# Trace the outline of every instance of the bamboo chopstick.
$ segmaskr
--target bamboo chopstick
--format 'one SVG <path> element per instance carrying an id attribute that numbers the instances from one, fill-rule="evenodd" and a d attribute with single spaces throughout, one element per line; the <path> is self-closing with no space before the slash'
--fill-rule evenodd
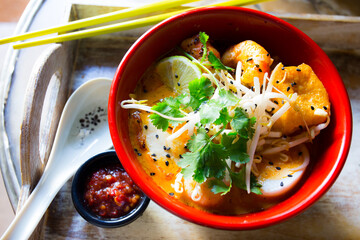
<path id="1" fill-rule="evenodd" d="M 130 17 L 138 16 L 149 13 L 162 10 L 180 6 L 192 2 L 199 1 L 201 0 L 164 0 L 159 2 L 148 4 L 142 6 L 123 9 L 113 12 L 96 16 L 70 22 L 64 25 L 61 25 L 54 27 L 36 31 L 26 33 L 2 39 L 0 39 L 0 44 L 3 44 L 17 41 L 24 40 L 31 38 L 38 37 L 49 34 L 69 31 L 77 29 L 91 26 L 109 22 Z"/>
<path id="2" fill-rule="evenodd" d="M 152 25 L 157 23 L 165 19 L 180 13 L 190 10 L 204 7 L 215 6 L 237 6 L 241 5 L 254 4 L 269 0 L 232 0 L 224 2 L 213 4 L 206 5 L 199 7 L 195 7 L 184 10 L 175 11 L 163 14 L 128 21 L 90 29 L 74 32 L 69 33 L 43 39 L 15 44 L 13 46 L 14 49 L 19 49 L 47 44 L 52 43 L 56 43 L 74 40 L 100 35 L 137 28 Z"/>

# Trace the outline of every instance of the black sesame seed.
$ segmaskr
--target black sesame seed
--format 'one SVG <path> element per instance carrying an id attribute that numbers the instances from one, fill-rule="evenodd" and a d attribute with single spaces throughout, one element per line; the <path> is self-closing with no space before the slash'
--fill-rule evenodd
<path id="1" fill-rule="evenodd" d="M 259 68 L 259 72 L 262 72 L 262 69 Z"/>
<path id="2" fill-rule="evenodd" d="M 276 167 L 277 170 L 281 170 L 281 167 Z"/>
<path id="3" fill-rule="evenodd" d="M 254 59 L 250 58 L 245 61 L 248 62 Z"/>
<path id="4" fill-rule="evenodd" d="M 166 157 L 169 158 L 171 157 L 170 154 L 166 154 Z"/>
<path id="5" fill-rule="evenodd" d="M 150 176 L 154 176 L 155 174 L 156 173 L 152 172 L 151 171 Z"/>
<path id="6" fill-rule="evenodd" d="M 295 70 L 300 72 L 302 70 L 298 68 Z"/>
<path id="7" fill-rule="evenodd" d="M 171 148 L 169 147 L 165 150 L 169 151 Z"/>
<path id="8" fill-rule="evenodd" d="M 160 136 L 156 134 L 155 136 L 158 140 L 159 137 Z"/>
<path id="9" fill-rule="evenodd" d="M 279 82 L 277 79 L 276 83 L 278 84 Z"/>
<path id="10" fill-rule="evenodd" d="M 283 67 L 280 69 L 285 70 L 285 68 Z"/>
<path id="11" fill-rule="evenodd" d="M 151 155 L 151 156 L 156 157 L 156 154 L 154 153 L 152 154 Z"/>
<path id="12" fill-rule="evenodd" d="M 165 146 L 163 146 L 163 149 L 166 150 L 168 148 Z"/>
<path id="13" fill-rule="evenodd" d="M 274 103 L 277 104 L 278 104 L 278 101 L 274 100 Z"/>
<path id="14" fill-rule="evenodd" d="M 311 106 L 311 110 L 315 110 L 314 106 Z"/>
<path id="15" fill-rule="evenodd" d="M 177 85 L 180 86 L 180 82 L 177 82 Z"/>
<path id="16" fill-rule="evenodd" d="M 267 53 L 267 57 L 268 56 L 271 54 Z"/>
<path id="17" fill-rule="evenodd" d="M 181 154 L 180 153 L 179 158 L 183 158 Z"/>
<path id="18" fill-rule="evenodd" d="M 283 181 L 282 183 L 281 181 L 280 186 L 283 187 L 284 185 Z"/>
<path id="19" fill-rule="evenodd" d="M 169 166 L 169 162 L 167 161 L 165 162 L 166 166 Z"/>
<path id="20" fill-rule="evenodd" d="M 288 173 L 288 177 L 293 177 L 293 175 L 289 174 Z"/>
<path id="21" fill-rule="evenodd" d="M 140 120 L 137 120 L 137 123 L 140 123 Z"/>
<path id="22" fill-rule="evenodd" d="M 269 164 L 272 165 L 273 165 L 273 162 L 270 161 Z"/>
<path id="23" fill-rule="evenodd" d="M 272 108 L 271 111 L 274 111 L 275 109 L 276 108 Z"/>
<path id="24" fill-rule="evenodd" d="M 142 154 L 138 152 L 137 154 L 138 156 L 142 156 Z"/>
<path id="25" fill-rule="evenodd" d="M 259 68 L 259 64 L 254 65 L 258 68 Z"/>
<path id="26" fill-rule="evenodd" d="M 233 81 L 230 81 L 230 84 L 233 84 Z"/>
<path id="27" fill-rule="evenodd" d="M 153 161 L 156 162 L 158 160 L 155 158 L 153 158 Z"/>
<path id="28" fill-rule="evenodd" d="M 187 145 L 185 145 L 184 148 L 187 149 Z"/>
<path id="29" fill-rule="evenodd" d="M 144 87 L 143 89 L 143 92 L 146 93 L 147 93 L 147 91 Z"/>
<path id="30" fill-rule="evenodd" d="M 286 91 L 289 91 L 290 90 L 290 86 L 289 88 L 288 86 Z"/>
<path id="31" fill-rule="evenodd" d="M 303 127 L 302 124 L 301 126 L 300 124 L 299 127 L 302 131 Z"/>
<path id="32" fill-rule="evenodd" d="M 142 148 L 146 148 L 146 144 L 144 142 L 142 145 Z"/>
<path id="33" fill-rule="evenodd" d="M 170 196 L 174 196 L 174 193 L 172 192 L 169 193 Z"/>
<path id="34" fill-rule="evenodd" d="M 149 129 L 148 128 L 148 126 L 146 125 L 144 125 L 145 130 Z"/>
<path id="35" fill-rule="evenodd" d="M 324 110 L 327 110 L 327 107 L 325 106 L 323 106 Z"/>
<path id="36" fill-rule="evenodd" d="M 302 152 L 300 152 L 299 151 L 298 156 L 301 156 L 302 154 Z"/>
<path id="37" fill-rule="evenodd" d="M 205 128 L 206 132 L 209 132 L 210 131 L 209 128 Z"/>
<path id="38" fill-rule="evenodd" d="M 134 151 L 137 152 L 138 152 L 138 149 L 134 148 Z"/>
<path id="39" fill-rule="evenodd" d="M 178 76 L 179 75 L 175 74 L 175 78 L 178 78 Z"/>

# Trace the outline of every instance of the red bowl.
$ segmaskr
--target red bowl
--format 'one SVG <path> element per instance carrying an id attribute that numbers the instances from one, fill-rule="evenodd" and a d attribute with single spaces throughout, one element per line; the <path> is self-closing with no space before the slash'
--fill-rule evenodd
<path id="1" fill-rule="evenodd" d="M 131 177 L 145 193 L 150 198 L 165 209 L 182 218 L 201 225 L 217 228 L 237 230 L 254 229 L 263 227 L 278 223 L 298 214 L 316 202 L 331 186 L 338 176 L 345 162 L 350 146 L 352 130 L 352 119 L 350 103 L 343 83 L 336 69 L 327 56 L 308 36 L 290 24 L 274 16 L 258 11 L 236 7 L 212 7 L 194 10 L 174 16 L 153 27 L 139 38 L 124 56 L 118 68 L 111 87 L 108 111 L 110 132 L 115 149 L 122 164 Z M 331 103 L 331 123 L 317 138 L 311 148 L 312 164 L 307 173 L 306 179 L 302 181 L 302 186 L 288 198 L 273 207 L 264 211 L 236 216 L 228 216 L 216 215 L 192 208 L 176 200 L 159 188 L 143 170 L 136 160 L 136 156 L 130 143 L 128 127 L 128 111 L 120 108 L 120 102 L 129 98 L 129 93 L 133 92 L 138 81 L 149 66 L 170 50 L 179 45 L 182 40 L 198 33 L 203 30 L 215 41 L 225 46 L 249 39 L 256 41 L 261 45 L 273 56 L 278 56 L 285 65 L 298 65 L 302 63 L 306 63 L 311 66 L 328 91 Z"/>

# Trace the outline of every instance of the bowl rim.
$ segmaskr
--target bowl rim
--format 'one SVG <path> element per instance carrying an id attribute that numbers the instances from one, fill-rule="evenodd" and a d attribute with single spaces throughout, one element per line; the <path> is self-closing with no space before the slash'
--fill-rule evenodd
<path id="1" fill-rule="evenodd" d="M 102 218 L 90 212 L 90 210 L 85 207 L 82 201 L 82 196 L 80 196 L 82 183 L 84 183 L 84 177 L 89 175 L 89 170 L 94 170 L 93 167 L 100 167 L 110 163 L 119 163 L 122 169 L 124 169 L 114 150 L 110 150 L 98 154 L 94 156 L 89 159 L 79 168 L 74 176 L 72 183 L 71 190 L 71 195 L 73 204 L 78 213 L 87 221 L 92 224 L 99 227 L 109 228 L 120 227 L 129 224 L 134 221 L 139 217 L 140 217 L 147 207 L 150 201 L 144 192 L 137 206 L 131 211 L 123 216 L 116 218 Z"/>
<path id="2" fill-rule="evenodd" d="M 293 216 L 297 215 L 305 210 L 315 203 L 318 199 L 328 191 L 339 175 L 345 163 L 350 148 L 352 133 L 352 117 L 350 101 L 345 88 L 343 81 L 339 81 L 338 92 L 339 90 L 343 101 L 343 107 L 347 109 L 344 119 L 344 132 L 342 136 L 342 144 L 335 163 L 325 180 L 316 189 L 313 193 L 305 198 L 298 205 L 288 207 L 286 211 L 254 221 L 259 216 L 268 210 L 260 212 L 237 216 L 230 216 L 216 215 L 216 219 L 214 219 L 214 214 L 202 212 L 201 216 L 194 214 L 188 209 L 178 206 L 167 199 L 155 194 L 156 192 L 143 183 L 142 177 L 135 174 L 131 171 L 128 172 L 134 180 L 138 183 L 140 188 L 154 201 L 162 207 L 174 214 L 182 218 L 201 225 L 217 228 L 231 230 L 246 230 L 262 228 L 282 222 Z M 117 128 L 116 115 L 116 107 L 117 91 L 121 75 L 127 63 L 138 47 L 154 33 L 161 29 L 169 23 L 190 15 L 202 13 L 208 14 L 214 11 L 229 11 L 244 12 L 263 19 L 265 18 L 278 24 L 302 38 L 312 46 L 322 58 L 327 61 L 334 70 L 335 78 L 341 79 L 339 74 L 331 61 L 322 49 L 309 37 L 304 33 L 292 25 L 277 17 L 266 13 L 251 9 L 238 7 L 216 7 L 207 7 L 195 9 L 176 15 L 167 19 L 156 25 L 143 34 L 131 47 L 127 52 L 120 63 L 116 71 L 111 88 L 109 97 L 108 114 L 108 118 L 111 137 L 116 151 L 121 156 L 126 156 L 122 147 Z M 128 166 L 124 166 L 126 170 Z"/>

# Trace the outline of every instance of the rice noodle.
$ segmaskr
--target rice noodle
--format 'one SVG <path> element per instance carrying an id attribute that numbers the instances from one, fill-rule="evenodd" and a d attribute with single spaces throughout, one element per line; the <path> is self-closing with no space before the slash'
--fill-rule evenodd
<path id="1" fill-rule="evenodd" d="M 183 186 L 183 174 L 182 174 L 179 172 L 176 176 L 176 178 L 174 184 L 171 184 L 171 185 L 174 189 L 174 191 L 178 193 L 182 193 L 184 189 Z"/>
<path id="2" fill-rule="evenodd" d="M 192 190 L 191 199 L 194 201 L 198 201 L 200 200 L 202 195 L 201 190 L 200 184 L 198 183 L 196 183 L 196 187 L 195 185 L 193 192 Z"/>

